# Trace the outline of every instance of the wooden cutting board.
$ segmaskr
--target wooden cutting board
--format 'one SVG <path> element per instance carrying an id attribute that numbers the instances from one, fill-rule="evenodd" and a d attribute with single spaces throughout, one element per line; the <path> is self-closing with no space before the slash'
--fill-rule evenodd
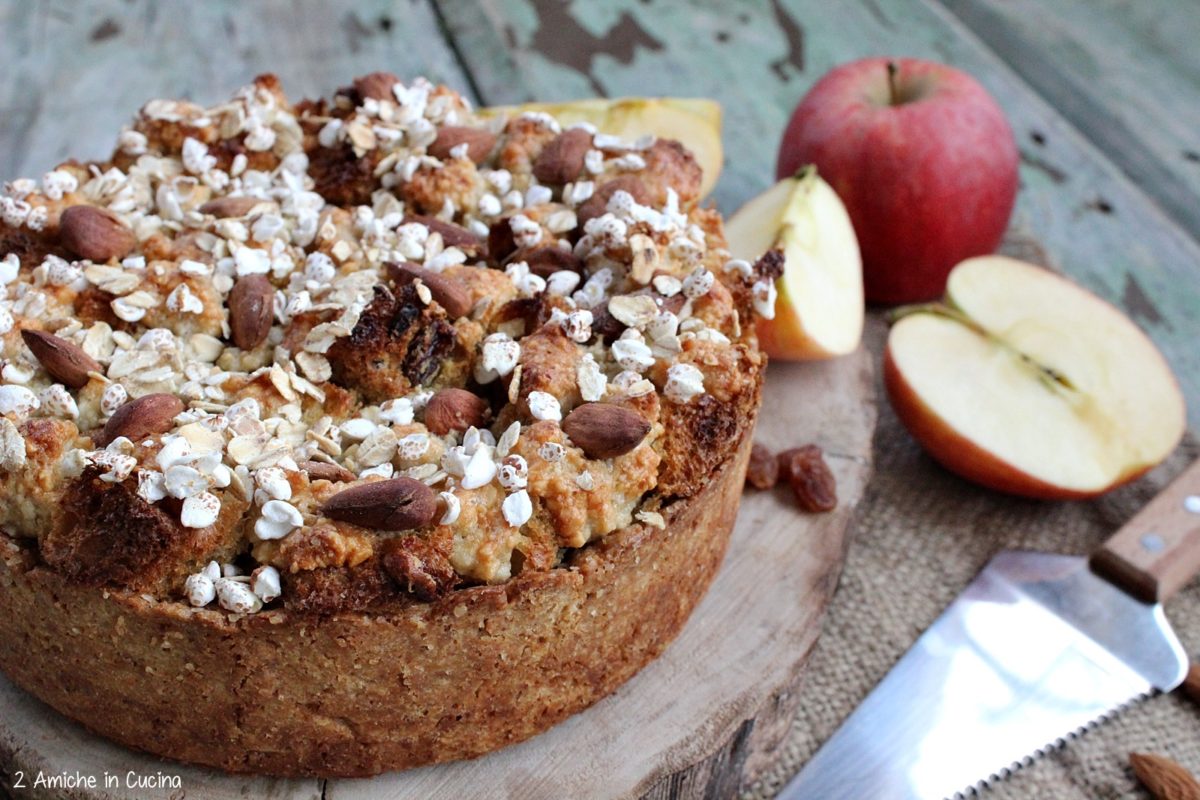
<path id="1" fill-rule="evenodd" d="M 85 800 L 278 798 L 282 800 L 379 800 L 414 798 L 651 798 L 731 797 L 767 764 L 794 717 L 804 665 L 819 634 L 823 612 L 836 586 L 849 541 L 849 525 L 868 478 L 876 411 L 870 355 L 863 352 L 825 363 L 771 364 L 756 438 L 775 450 L 810 443 L 821 445 L 838 480 L 839 507 L 830 514 L 814 515 L 798 511 L 786 488 L 745 494 L 727 557 L 710 590 L 678 638 L 661 657 L 607 699 L 536 738 L 473 761 L 447 764 L 361 780 L 280 780 L 229 776 L 136 753 L 99 739 L 0 678 L 0 781 L 16 799 L 63 797 Z M 35 785 L 65 775 L 97 784 L 68 790 Z"/>

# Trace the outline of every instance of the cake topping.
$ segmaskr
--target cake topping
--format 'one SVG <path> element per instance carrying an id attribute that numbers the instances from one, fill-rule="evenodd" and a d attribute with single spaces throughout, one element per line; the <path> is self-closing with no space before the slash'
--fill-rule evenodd
<path id="1" fill-rule="evenodd" d="M 32 329 L 22 329 L 21 336 L 26 345 L 38 360 L 51 378 L 75 389 L 83 388 L 89 381 L 89 373 L 96 372 L 103 373 L 103 367 L 79 346 L 52 334 Z"/>
<path id="2" fill-rule="evenodd" d="M 249 260 L 243 260 L 239 262 L 238 278 L 228 296 L 229 324 L 232 339 L 235 345 L 244 350 L 253 350 L 266 340 L 272 325 L 274 288 L 265 276 L 255 271 L 242 275 L 241 265 Z M 238 253 L 262 252 L 244 248 Z M 186 289 L 186 284 L 180 286 Z"/>
<path id="3" fill-rule="evenodd" d="M 176 396 L 163 393 L 147 394 L 130 401 L 116 409 L 105 425 L 102 432 L 96 439 L 98 444 L 106 445 L 121 437 L 136 440 L 171 430 L 175 417 L 182 413 L 185 407 L 181 400 Z"/>
<path id="4" fill-rule="evenodd" d="M 547 114 L 482 115 L 447 88 L 373 72 L 329 100 L 289 104 L 274 77 L 264 76 L 212 109 L 181 101 L 152 101 L 142 109 L 107 162 L 63 164 L 39 180 L 11 180 L 0 201 L 0 497 L 32 497 L 55 520 L 63 493 L 113 509 L 107 520 L 129 520 L 143 541 L 163 541 L 162 572 L 112 574 L 111 582 L 245 613 L 289 599 L 289 587 L 316 569 L 382 575 L 390 591 L 429 596 L 461 582 L 502 582 L 522 570 L 554 568 L 567 552 L 653 514 L 642 507 L 659 497 L 687 497 L 728 452 L 755 401 L 761 360 L 753 341 L 752 315 L 771 312 L 773 283 L 758 267 L 732 268 L 716 212 L 698 208 L 699 167 L 681 146 L 652 138 L 629 143 L 580 124 L 566 129 Z M 25 537 L 44 534 L 10 501 L 0 505 L 0 522 Z M 254 575 L 193 573 L 208 560 L 254 566 Z"/>
<path id="5" fill-rule="evenodd" d="M 427 403 L 424 415 L 425 426 L 434 434 L 442 435 L 454 432 L 463 432 L 473 427 L 478 428 L 486 424 L 491 414 L 487 402 L 478 396 L 464 389 L 448 388 L 435 393 Z"/>
<path id="6" fill-rule="evenodd" d="M 220 498 L 210 492 L 204 491 L 183 499 L 180 521 L 184 527 L 196 529 L 209 527 L 217 521 L 221 508 Z M 120 474 L 127 475 L 128 471 L 123 470 Z"/>
<path id="7" fill-rule="evenodd" d="M 587 403 L 574 409 L 562 423 L 562 428 L 574 444 L 582 449 L 590 458 L 607 459 L 623 455 L 634 449 L 650 431 L 651 426 L 642 416 L 631 410 L 620 406 L 603 403 Z"/>
<path id="8" fill-rule="evenodd" d="M 243 614 L 254 613 L 260 610 L 262 606 L 262 601 L 246 583 L 235 579 L 222 577 L 214 581 L 215 592 L 219 603 L 221 607 L 231 612 Z"/>
<path id="9" fill-rule="evenodd" d="M 132 230 L 114 213 L 108 210 L 87 205 L 73 205 L 62 211 L 59 221 L 59 238 L 64 247 L 82 258 L 100 262 L 123 258 L 137 246 L 137 238 Z M 60 190 L 56 192 L 61 199 L 62 194 Z"/>
<path id="10" fill-rule="evenodd" d="M 389 480 L 366 483 L 344 490 L 330 498 L 321 508 L 321 513 L 327 517 L 378 530 L 407 530 L 425 527 L 431 522 L 437 510 L 437 497 L 425 484 L 407 477 L 400 477 Z"/>
<path id="11" fill-rule="evenodd" d="M 214 580 L 204 573 L 196 573 L 189 576 L 185 582 L 185 594 L 190 604 L 196 607 L 203 607 L 214 601 L 216 594 Z"/>

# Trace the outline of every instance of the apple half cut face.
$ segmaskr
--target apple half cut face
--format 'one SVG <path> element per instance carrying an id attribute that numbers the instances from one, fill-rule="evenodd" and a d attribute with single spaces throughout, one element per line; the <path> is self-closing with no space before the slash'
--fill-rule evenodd
<path id="1" fill-rule="evenodd" d="M 776 285 L 778 293 L 774 318 L 758 322 L 759 342 L 770 357 L 786 360 L 805 360 L 829 358 L 854 352 L 861 341 L 864 317 L 862 264 L 858 243 L 846 209 L 832 188 L 810 166 L 795 176 L 781 180 L 765 192 L 749 201 L 728 220 L 726 234 L 732 256 L 752 262 L 774 247 L 783 250 L 785 268 Z"/>
<path id="2" fill-rule="evenodd" d="M 931 456 L 956 473 L 981 484 L 1014 494 L 1047 499 L 1091 498 L 1136 477 L 1161 462 L 1177 445 L 1187 424 L 1184 399 L 1170 367 L 1148 337 L 1118 309 L 1066 279 L 1040 267 L 1002 256 L 984 256 L 961 262 L 949 275 L 945 305 L 920 306 L 900 318 L 890 330 L 884 360 L 885 386 L 899 418 Z"/>
<path id="3" fill-rule="evenodd" d="M 632 141 L 644 135 L 677 140 L 693 153 L 702 170 L 700 198 L 707 196 L 716 184 L 722 168 L 723 154 L 721 139 L 721 105 L 714 100 L 690 98 L 649 98 L 627 97 L 623 98 L 592 98 L 556 103 L 530 103 L 519 105 L 481 108 L 479 114 L 486 116 L 502 113 L 510 115 L 538 111 L 552 114 L 564 127 L 583 122 L 594 125 L 598 131 Z"/>

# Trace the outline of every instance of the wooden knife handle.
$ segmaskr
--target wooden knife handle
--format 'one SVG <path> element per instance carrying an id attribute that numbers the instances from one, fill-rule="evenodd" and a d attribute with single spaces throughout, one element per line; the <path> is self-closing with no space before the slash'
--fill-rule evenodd
<path id="1" fill-rule="evenodd" d="M 1090 556 L 1090 564 L 1093 571 L 1130 594 L 1146 602 L 1162 603 L 1184 586 L 1200 569 L 1200 459 L 1193 463 L 1165 490 L 1156 497 Z"/>

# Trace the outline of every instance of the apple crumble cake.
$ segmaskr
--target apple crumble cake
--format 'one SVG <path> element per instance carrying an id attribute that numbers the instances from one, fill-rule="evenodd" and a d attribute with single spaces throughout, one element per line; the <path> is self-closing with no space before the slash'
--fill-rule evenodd
<path id="1" fill-rule="evenodd" d="M 723 555 L 741 489 L 765 363 L 753 336 L 753 316 L 771 314 L 780 259 L 730 260 L 717 212 L 699 207 L 700 167 L 677 141 L 620 141 L 580 123 L 565 129 L 544 112 L 481 117 L 453 90 L 380 72 L 361 77 L 329 99 L 291 104 L 269 74 L 215 107 L 156 99 L 143 107 L 106 162 L 68 161 L 38 179 L 7 182 L 0 209 L 0 667 L 19 685 L 104 736 L 157 754 L 235 771 L 351 776 L 480 754 L 532 735 L 603 697 L 663 650 L 705 590 Z"/>

